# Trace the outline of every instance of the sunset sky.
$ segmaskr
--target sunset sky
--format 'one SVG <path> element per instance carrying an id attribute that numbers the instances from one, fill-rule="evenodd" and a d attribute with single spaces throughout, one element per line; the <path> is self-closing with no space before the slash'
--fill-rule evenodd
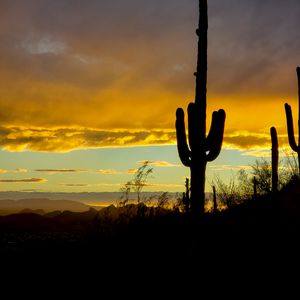
<path id="1" fill-rule="evenodd" d="M 0 0 L 0 191 L 118 191 L 121 184 L 130 179 L 133 171 L 146 160 L 151 161 L 154 171 L 148 190 L 184 191 L 184 178 L 189 175 L 189 170 L 181 165 L 178 157 L 175 140 L 175 112 L 177 107 L 185 107 L 194 99 L 197 40 L 195 33 L 198 21 L 198 0 L 113 0 Z M 284 106 L 285 101 L 292 105 L 295 125 L 297 111 L 297 92 L 296 67 L 300 65 L 300 0 L 209 0 L 208 97 L 208 128 L 212 110 L 224 108 L 227 115 L 223 149 L 218 159 L 208 165 L 208 184 L 216 173 L 226 180 L 240 167 L 248 167 L 258 157 L 269 154 L 271 148 L 269 131 L 271 126 L 276 126 L 281 149 L 287 146 Z"/>

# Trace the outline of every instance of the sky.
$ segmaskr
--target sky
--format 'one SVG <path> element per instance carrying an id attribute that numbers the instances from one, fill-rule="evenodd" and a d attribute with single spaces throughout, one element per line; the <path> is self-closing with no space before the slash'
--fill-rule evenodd
<path id="1" fill-rule="evenodd" d="M 176 107 L 185 108 L 194 99 L 195 81 L 193 74 L 196 68 L 197 40 L 195 33 L 198 21 L 198 4 L 196 0 L 114 0 L 0 0 L 0 191 L 14 190 L 61 191 L 117 191 L 123 183 L 131 179 L 134 171 L 145 161 L 150 161 L 154 170 L 148 190 L 184 191 L 184 178 L 189 175 L 189 170 L 181 165 L 177 154 L 174 125 Z M 240 167 L 248 168 L 256 158 L 270 153 L 270 126 L 277 126 L 280 148 L 287 148 L 284 102 L 291 103 L 295 117 L 297 110 L 297 91 L 296 68 L 300 63 L 300 0 L 209 0 L 208 90 L 207 127 L 213 110 L 224 108 L 227 116 L 222 154 L 216 160 L 208 165 L 207 188 L 216 174 L 226 180 Z"/>

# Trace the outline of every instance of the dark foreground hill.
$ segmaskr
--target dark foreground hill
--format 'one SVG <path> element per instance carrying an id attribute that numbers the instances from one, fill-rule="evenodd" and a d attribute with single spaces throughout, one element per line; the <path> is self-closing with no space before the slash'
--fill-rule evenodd
<path id="1" fill-rule="evenodd" d="M 37 214 L 19 214 L 0 217 L 0 254 L 3 259 L 2 270 L 6 267 L 15 276 L 26 273 L 26 270 L 34 270 L 36 280 L 43 278 L 49 283 L 50 273 L 52 282 L 63 282 L 68 281 L 94 284 L 102 282 L 102 286 L 109 282 L 119 286 L 123 283 L 133 291 L 137 285 L 144 288 L 144 292 L 164 288 L 169 291 L 197 291 L 200 295 L 206 291 L 212 293 L 224 288 L 235 290 L 245 285 L 244 294 L 263 289 L 270 292 L 283 285 L 283 280 L 289 278 L 289 282 L 293 288 L 293 280 L 298 280 L 300 253 L 300 189 L 298 183 L 291 185 L 276 195 L 269 195 L 252 200 L 217 214 L 207 214 L 202 220 L 186 214 L 159 208 L 149 208 L 142 204 L 117 208 L 113 206 L 97 211 L 93 209 L 80 213 L 68 212 L 55 212 L 41 216 Z"/>

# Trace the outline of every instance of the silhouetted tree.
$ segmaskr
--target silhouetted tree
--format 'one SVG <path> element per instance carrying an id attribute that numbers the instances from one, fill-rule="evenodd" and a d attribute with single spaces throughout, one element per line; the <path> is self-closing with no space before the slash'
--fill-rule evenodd
<path id="1" fill-rule="evenodd" d="M 284 175 L 285 179 L 284 181 L 287 182 L 291 180 L 292 178 L 297 177 L 298 177 L 298 170 L 297 159 L 296 155 L 292 152 L 286 151 L 285 158 L 286 171 Z"/>
<path id="2" fill-rule="evenodd" d="M 254 176 L 256 181 L 256 185 L 257 193 L 260 194 L 266 194 L 270 192 L 272 184 L 271 185 L 272 174 L 270 162 L 264 158 L 259 159 L 261 160 L 257 160 L 254 162 L 256 163 L 251 166 L 252 168 L 252 173 Z"/>
<path id="3" fill-rule="evenodd" d="M 158 196 L 157 205 L 157 207 L 163 208 L 167 208 L 169 205 L 170 204 L 169 199 L 169 193 L 167 192 L 163 192 L 162 194 Z"/>
<path id="4" fill-rule="evenodd" d="M 274 153 L 275 158 L 272 162 L 274 165 L 273 169 L 270 161 L 264 158 L 257 159 L 253 165 L 251 165 L 252 170 L 251 170 L 250 174 L 243 169 L 238 172 L 239 188 L 242 194 L 251 196 L 249 195 L 253 192 L 253 198 L 257 198 L 257 196 L 266 194 L 270 193 L 273 189 L 273 178 L 276 182 L 276 176 L 277 178 L 277 190 L 280 189 L 289 182 L 292 178 L 294 173 L 290 169 L 289 164 L 293 164 L 288 157 L 286 161 L 283 161 L 276 160 L 276 156 L 279 154 Z M 273 175 L 273 170 L 278 173 Z M 276 185 L 275 181 L 274 183 L 275 187 Z M 251 174 L 253 176 L 248 176 Z"/>
<path id="5" fill-rule="evenodd" d="M 121 185 L 120 192 L 122 192 L 121 199 L 121 200 L 118 204 L 120 205 L 118 206 L 123 206 L 127 204 L 129 200 L 129 196 L 131 191 L 132 182 L 130 181 L 126 182 L 122 187 Z"/>
<path id="6" fill-rule="evenodd" d="M 149 161 L 145 161 L 142 166 L 141 166 L 135 171 L 133 179 L 125 183 L 120 189 L 122 193 L 121 200 L 124 200 L 119 202 L 119 205 L 125 205 L 127 204 L 129 200 L 129 196 L 132 191 L 136 193 L 137 195 L 137 202 L 140 203 L 141 199 L 141 193 L 143 189 L 147 184 L 147 180 L 150 174 L 153 173 L 153 168 L 149 166 Z"/>
<path id="7" fill-rule="evenodd" d="M 241 195 L 241 190 L 239 189 L 239 185 L 234 176 L 230 178 L 228 183 L 223 182 L 220 178 L 219 176 L 215 176 L 213 183 L 216 189 L 216 193 L 219 200 L 223 207 L 228 208 L 238 204 L 242 202 L 243 200 L 242 193 Z"/>
<path id="8" fill-rule="evenodd" d="M 145 161 L 142 166 L 138 168 L 134 175 L 134 177 L 132 181 L 132 188 L 135 193 L 136 191 L 137 197 L 137 202 L 139 203 L 141 199 L 140 196 L 143 189 L 147 184 L 146 183 L 149 175 L 153 172 L 153 168 L 149 166 L 149 161 Z"/>
<path id="9" fill-rule="evenodd" d="M 298 145 L 296 144 L 294 132 L 293 121 L 291 106 L 287 103 L 285 103 L 286 118 L 287 122 L 288 137 L 290 146 L 294 152 L 295 151 L 298 155 L 298 176 L 300 176 L 300 67 L 297 67 L 296 72 L 297 70 L 298 88 Z"/>
<path id="10" fill-rule="evenodd" d="M 198 46 L 197 73 L 195 73 L 196 81 L 196 87 L 195 102 L 190 103 L 188 107 L 188 129 L 189 147 L 187 142 L 184 117 L 184 112 L 182 108 L 178 108 L 176 112 L 176 122 L 177 144 L 179 156 L 183 164 L 191 169 L 191 210 L 194 214 L 203 215 L 205 204 L 205 174 L 207 162 L 215 160 L 218 156 L 221 150 L 223 138 L 225 119 L 225 111 L 222 109 L 213 112 L 212 118 L 212 122 L 209 134 L 206 137 L 206 115 L 207 71 L 207 37 L 208 23 L 207 0 L 199 0 L 199 8 L 200 12 L 199 21 L 199 27 L 196 32 L 199 37 Z"/>

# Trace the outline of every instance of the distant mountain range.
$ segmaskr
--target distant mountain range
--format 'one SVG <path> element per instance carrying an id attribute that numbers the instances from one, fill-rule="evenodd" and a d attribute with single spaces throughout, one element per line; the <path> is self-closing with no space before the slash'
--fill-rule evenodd
<path id="1" fill-rule="evenodd" d="M 60 200 L 67 200 L 78 201 L 88 205 L 95 206 L 107 206 L 111 204 L 115 204 L 120 200 L 123 193 L 119 192 L 66 192 L 31 192 L 5 191 L 0 193 L 0 201 L 3 200 L 37 199 L 41 199 Z M 159 195 L 164 192 L 142 192 L 141 195 L 142 198 L 149 198 L 154 195 Z M 170 197 L 176 197 L 176 193 L 169 193 Z M 137 197 L 134 193 L 129 197 Z"/>
<path id="2" fill-rule="evenodd" d="M 108 206 L 112 204 L 116 205 L 121 200 L 122 192 L 81 192 L 77 193 L 57 192 L 27 192 L 5 191 L 0 193 L 0 215 L 4 215 L 12 213 L 17 213 L 21 211 L 28 210 L 30 211 L 35 210 L 36 213 L 42 214 L 42 211 L 46 213 L 52 211 L 59 210 L 61 211 L 68 210 L 76 212 L 81 212 L 86 211 L 91 207 L 98 209 Z M 143 192 L 141 195 L 141 199 L 148 199 L 152 198 L 155 203 L 155 197 L 156 197 L 162 194 L 164 192 Z M 179 193 L 169 193 L 169 199 L 175 199 L 182 195 Z M 137 198 L 133 192 L 130 196 L 133 200 Z"/>
<path id="3" fill-rule="evenodd" d="M 25 212 L 34 212 L 40 214 L 47 213 L 59 210 L 60 211 L 64 211 L 83 212 L 89 210 L 90 207 L 87 205 L 77 201 L 67 200 L 52 200 L 43 198 L 39 198 L 33 199 L 27 198 L 29 199 L 13 200 L 0 200 L 0 215 L 5 215 L 14 213 Z"/>
<path id="4" fill-rule="evenodd" d="M 2 191 L 0 194 L 0 201 L 9 199 L 12 200 L 29 199 L 33 199 L 46 198 L 52 200 L 70 200 L 84 202 L 93 202 L 104 201 L 113 202 L 121 197 L 122 193 L 118 192 L 60 192 L 38 192 L 32 191 L 34 192 L 16 191 Z"/>

